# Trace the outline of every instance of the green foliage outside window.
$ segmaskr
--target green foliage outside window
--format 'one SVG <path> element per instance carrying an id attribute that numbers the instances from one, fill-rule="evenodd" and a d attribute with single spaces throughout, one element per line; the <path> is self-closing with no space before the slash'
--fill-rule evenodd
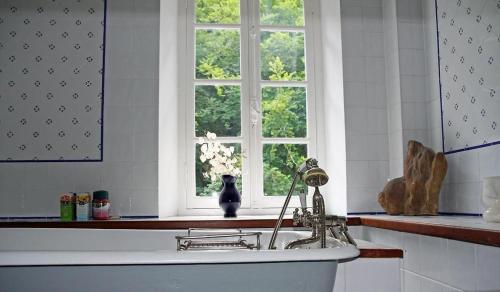
<path id="1" fill-rule="evenodd" d="M 207 23 L 230 24 L 236 24 L 240 23 L 240 13 L 239 0 L 197 0 L 196 3 L 196 23 Z"/>
<path id="2" fill-rule="evenodd" d="M 302 87 L 264 87 L 262 91 L 262 136 L 271 138 L 303 138 L 307 136 L 306 109 L 306 89 Z M 197 86 L 195 90 L 195 119 L 196 137 L 204 136 L 208 130 L 220 136 L 235 137 L 241 135 L 241 119 L 240 90 L 239 86 Z M 240 79 L 240 34 L 238 30 L 224 29 L 197 29 L 196 34 L 196 62 L 195 75 L 197 79 Z M 304 32 L 262 31 L 260 36 L 261 76 L 262 80 L 281 81 L 306 81 L 305 64 Z M 294 172 L 307 156 L 307 144 L 263 144 L 264 190 L 265 196 L 286 195 L 291 182 Z M 260 0 L 261 23 L 267 25 L 304 26 L 303 0 Z M 196 23 L 240 23 L 239 0 L 196 0 Z M 221 182 L 211 182 L 201 175 L 206 167 L 199 159 L 199 149 L 196 153 L 196 184 L 198 196 L 209 196 L 220 191 Z"/>

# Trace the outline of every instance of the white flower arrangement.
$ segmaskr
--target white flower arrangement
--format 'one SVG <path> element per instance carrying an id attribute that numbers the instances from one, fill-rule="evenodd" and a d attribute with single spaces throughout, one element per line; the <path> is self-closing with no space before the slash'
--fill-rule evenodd
<path id="1" fill-rule="evenodd" d="M 201 146 L 201 154 L 199 158 L 202 163 L 208 162 L 210 165 L 210 170 L 202 174 L 206 178 L 210 178 L 212 182 L 216 181 L 221 175 L 229 175 L 237 177 L 241 176 L 241 170 L 236 165 L 238 158 L 233 156 L 235 150 L 233 146 L 227 147 L 223 145 L 218 141 L 215 141 L 217 137 L 215 133 L 207 132 L 206 139 L 204 137 L 200 137 L 198 142 Z"/>

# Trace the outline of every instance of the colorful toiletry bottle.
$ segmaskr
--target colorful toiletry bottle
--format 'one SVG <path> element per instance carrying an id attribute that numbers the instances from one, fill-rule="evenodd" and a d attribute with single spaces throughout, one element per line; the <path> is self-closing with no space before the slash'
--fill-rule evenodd
<path id="1" fill-rule="evenodd" d="M 74 194 L 72 193 L 62 193 L 60 197 L 60 220 L 63 221 L 71 221 L 74 219 L 75 211 L 75 201 Z"/>
<path id="2" fill-rule="evenodd" d="M 91 215 L 91 198 L 90 193 L 78 193 L 76 196 L 76 220 L 79 221 L 87 221 L 90 219 Z"/>
<path id="3" fill-rule="evenodd" d="M 92 210 L 93 215 L 93 219 L 100 220 L 106 220 L 110 218 L 110 204 L 108 192 L 103 190 L 102 190 L 93 193 Z"/>

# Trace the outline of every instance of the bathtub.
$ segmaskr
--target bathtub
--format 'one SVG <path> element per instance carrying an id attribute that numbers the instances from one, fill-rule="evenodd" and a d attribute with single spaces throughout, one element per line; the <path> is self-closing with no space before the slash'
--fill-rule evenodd
<path id="1" fill-rule="evenodd" d="M 358 256 L 359 252 L 354 246 L 326 249 L 304 250 L 283 250 L 284 245 L 291 240 L 309 236 L 311 232 L 293 231 L 280 231 L 277 241 L 277 250 L 176 251 L 175 235 L 186 235 L 185 231 L 171 230 L 54 229 L 5 228 L 0 230 L 0 291 L 107 291 L 190 291 L 260 291 L 313 291 L 332 292 L 338 261 L 351 259 Z M 261 243 L 263 247 L 267 247 L 272 230 L 258 230 L 262 232 Z"/>

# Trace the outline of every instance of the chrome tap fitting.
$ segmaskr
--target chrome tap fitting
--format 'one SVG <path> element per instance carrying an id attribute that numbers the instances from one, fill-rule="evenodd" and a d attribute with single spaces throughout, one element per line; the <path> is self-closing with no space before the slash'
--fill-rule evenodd
<path id="1" fill-rule="evenodd" d="M 314 194 L 312 198 L 312 213 L 307 210 L 305 197 L 307 192 L 302 191 L 299 195 L 301 203 L 301 210 L 297 207 L 293 213 L 293 222 L 294 226 L 301 225 L 312 229 L 311 237 L 293 241 L 286 245 L 285 249 L 303 248 L 310 248 L 310 244 L 319 244 L 320 248 L 339 246 L 349 243 L 356 245 L 354 241 L 347 231 L 346 217 L 343 217 L 325 214 L 325 204 L 324 199 L 318 188 L 327 183 L 329 178 L 325 171 L 318 167 L 317 159 L 309 158 L 300 166 L 294 176 L 293 181 L 285 201 L 276 225 L 273 231 L 268 249 L 275 249 L 274 245 L 276 240 L 277 234 L 281 226 L 284 215 L 298 180 L 301 179 L 307 185 L 315 188 Z M 330 230 L 331 237 L 327 238 L 327 229 Z"/>
<path id="2" fill-rule="evenodd" d="M 300 179 L 304 181 L 308 186 L 316 187 L 321 186 L 327 183 L 329 178 L 325 171 L 323 169 L 319 168 L 317 160 L 313 158 L 308 158 L 298 169 L 295 174 L 290 188 L 281 211 L 279 217 L 272 234 L 268 249 L 275 249 L 274 245 L 276 240 L 277 234 L 282 224 L 283 218 L 289 203 L 297 182 Z M 324 202 L 323 204 L 323 210 L 324 208 Z"/>

